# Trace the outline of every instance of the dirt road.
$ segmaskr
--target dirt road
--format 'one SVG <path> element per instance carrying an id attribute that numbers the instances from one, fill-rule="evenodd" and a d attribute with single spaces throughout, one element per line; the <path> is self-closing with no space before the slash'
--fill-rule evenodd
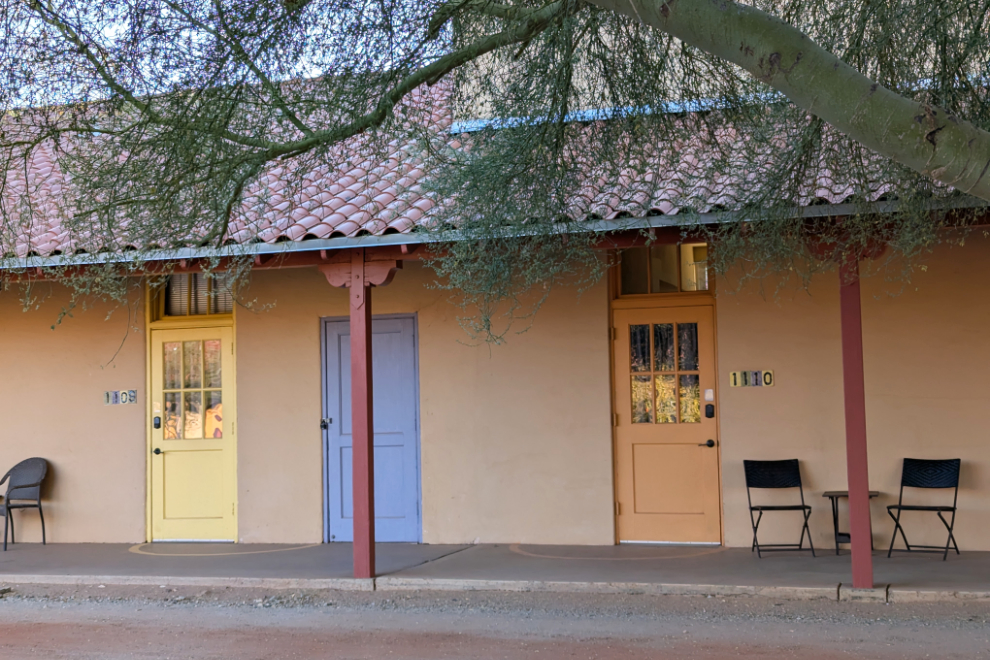
<path id="1" fill-rule="evenodd" d="M 876 659 L 943 658 L 990 659 L 990 604 L 948 605 L 904 605 L 776 602 L 766 599 L 475 593 L 365 594 L 179 590 L 140 588 L 32 588 L 18 588 L 0 600 L 0 659 L 20 660 L 29 658 L 123 660 L 171 658 L 177 660 L 376 659 L 415 660 L 620 659 L 709 660 L 736 658 Z"/>

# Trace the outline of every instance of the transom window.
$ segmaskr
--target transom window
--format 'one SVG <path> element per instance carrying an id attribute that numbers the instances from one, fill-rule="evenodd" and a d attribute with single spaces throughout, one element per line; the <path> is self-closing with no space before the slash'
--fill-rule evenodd
<path id="1" fill-rule="evenodd" d="M 620 252 L 620 289 L 621 295 L 707 291 L 709 287 L 707 262 L 708 248 L 706 243 L 687 243 L 678 245 L 670 244 L 655 244 L 651 246 L 626 249 Z"/>
<path id="2" fill-rule="evenodd" d="M 631 416 L 633 424 L 652 424 L 701 423 L 701 415 L 698 334 L 697 322 L 629 325 L 630 340 Z"/>
<path id="3" fill-rule="evenodd" d="M 195 315 L 232 314 L 233 300 L 230 289 L 216 275 L 200 273 L 171 274 L 166 284 L 164 292 L 164 316 L 188 316 Z"/>

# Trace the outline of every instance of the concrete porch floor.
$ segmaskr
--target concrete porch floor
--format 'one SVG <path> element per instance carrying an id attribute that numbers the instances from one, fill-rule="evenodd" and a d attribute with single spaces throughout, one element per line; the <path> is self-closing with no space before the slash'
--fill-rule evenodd
<path id="1" fill-rule="evenodd" d="M 161 543 L 157 544 L 16 544 L 0 554 L 0 583 L 71 584 L 190 584 L 287 588 L 394 589 L 500 589 L 516 590 L 675 593 L 706 595 L 764 594 L 779 597 L 837 597 L 839 585 L 850 581 L 850 557 L 822 550 L 815 559 L 807 553 L 772 553 L 759 560 L 749 549 L 638 545 L 600 546 L 378 544 L 378 577 L 375 581 L 351 579 L 351 544 L 277 545 Z M 890 560 L 878 550 L 874 560 L 877 599 L 911 598 L 929 600 L 990 598 L 990 552 L 966 552 L 942 562 L 941 555 L 896 553 Z"/>

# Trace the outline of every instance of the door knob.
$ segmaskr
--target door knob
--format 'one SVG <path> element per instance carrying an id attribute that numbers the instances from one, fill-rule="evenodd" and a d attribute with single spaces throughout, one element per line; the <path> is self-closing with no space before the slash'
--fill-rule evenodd
<path id="1" fill-rule="evenodd" d="M 161 449 L 156 447 L 153 451 L 153 452 L 155 455 L 159 455 L 163 452 L 162 451 Z"/>
<path id="2" fill-rule="evenodd" d="M 329 427 L 332 422 L 332 418 L 322 418 L 320 424 L 320 428 L 323 430 L 328 430 Z"/>
<path id="3" fill-rule="evenodd" d="M 715 441 L 711 439 L 710 439 L 703 443 L 702 443 L 697 446 L 702 447 L 706 447 L 711 448 L 715 446 Z"/>

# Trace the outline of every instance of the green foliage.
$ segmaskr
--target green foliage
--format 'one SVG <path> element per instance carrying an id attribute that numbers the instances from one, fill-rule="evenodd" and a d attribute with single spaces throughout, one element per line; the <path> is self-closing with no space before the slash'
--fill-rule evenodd
<path id="1" fill-rule="evenodd" d="M 676 209 L 687 231 L 711 242 L 710 263 L 719 273 L 738 268 L 745 278 L 792 271 L 806 282 L 815 273 L 877 244 L 890 245 L 889 258 L 909 268 L 945 236 L 944 228 L 969 223 L 973 212 L 940 210 L 979 204 L 849 139 L 738 67 L 607 8 L 609 3 L 578 0 L 299 0 L 109 0 L 8 2 L 0 10 L 0 181 L 0 251 L 7 260 L 45 223 L 61 222 L 74 253 L 117 255 L 127 264 L 95 269 L 84 277 L 73 266 L 49 271 L 83 296 L 118 296 L 121 285 L 160 249 L 210 245 L 238 259 L 228 231 L 232 216 L 260 217 L 266 210 L 264 181 L 273 171 L 288 188 L 304 189 L 313 170 L 331 169 L 355 153 L 375 161 L 395 142 L 417 145 L 437 207 L 422 229 L 437 246 L 430 264 L 465 307 L 465 326 L 473 337 L 502 342 L 514 320 L 530 318 L 552 288 L 565 282 L 587 288 L 602 276 L 609 257 L 599 249 L 610 230 L 645 228 L 657 209 Z M 751 4 L 791 25 L 878 83 L 918 102 L 920 123 L 929 104 L 990 129 L 990 42 L 986 39 L 990 0 L 755 0 Z M 43 149 L 70 179 L 63 193 L 38 193 L 20 172 Z M 845 203 L 841 219 L 813 215 L 821 201 Z M 450 132 L 449 121 L 482 121 L 480 130 Z M 826 95 L 843 84 L 841 78 L 815 80 Z M 678 11 L 678 3 L 652 0 L 658 11 Z M 748 35 L 724 34 L 724 43 L 745 43 Z"/>

